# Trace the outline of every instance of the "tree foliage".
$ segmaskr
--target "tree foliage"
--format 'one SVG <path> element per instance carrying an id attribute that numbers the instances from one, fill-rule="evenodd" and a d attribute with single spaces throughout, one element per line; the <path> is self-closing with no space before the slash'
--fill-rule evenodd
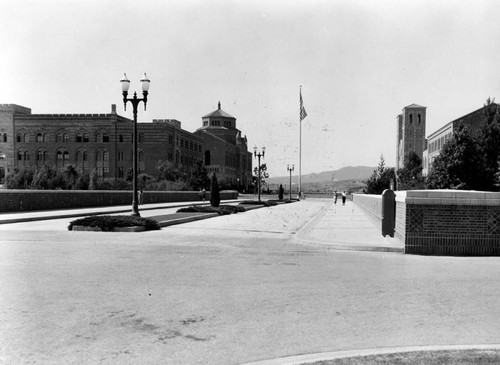
<path id="1" fill-rule="evenodd" d="M 212 207 L 218 207 L 220 204 L 220 193 L 216 175 L 213 173 L 211 181 L 210 198 L 210 202 Z"/>
<path id="2" fill-rule="evenodd" d="M 207 169 L 203 165 L 202 161 L 197 161 L 189 179 L 189 184 L 193 190 L 208 189 L 210 184 L 210 179 L 208 175 Z"/>
<path id="3" fill-rule="evenodd" d="M 488 98 L 485 105 L 483 120 L 476 139 L 470 135 L 467 127 L 460 125 L 454 133 L 453 138 L 446 143 L 438 156 L 433 162 L 427 181 L 427 187 L 435 189 L 453 189 L 490 191 L 499 190 L 500 168 L 500 111 L 498 105 Z"/>
<path id="4" fill-rule="evenodd" d="M 440 153 L 433 162 L 432 167 L 427 179 L 427 187 L 431 189 L 483 190 L 484 184 L 484 174 L 482 157 L 477 143 L 469 134 L 467 127 L 460 125 L 454 133 L 453 138 L 447 141 L 444 145 Z"/>
<path id="5" fill-rule="evenodd" d="M 265 179 L 269 178 L 269 174 L 267 171 L 267 166 L 265 163 L 260 165 L 260 188 L 262 192 L 263 187 L 265 184 Z M 254 175 L 253 179 L 255 183 L 255 187 L 257 190 L 258 183 L 259 171 L 258 167 L 254 167 Z"/>
<path id="6" fill-rule="evenodd" d="M 395 173 L 394 168 L 389 168 L 385 167 L 385 159 L 381 155 L 380 160 L 378 167 L 374 170 L 372 175 L 366 182 L 366 187 L 364 190 L 364 194 L 380 194 L 386 189 L 390 188 L 391 183 L 395 178 Z"/>
<path id="7" fill-rule="evenodd" d="M 398 190 L 409 190 L 424 189 L 426 185 L 422 176 L 422 161 L 418 155 L 414 151 L 410 151 L 405 158 L 405 163 L 403 168 L 398 170 L 397 173 Z"/>

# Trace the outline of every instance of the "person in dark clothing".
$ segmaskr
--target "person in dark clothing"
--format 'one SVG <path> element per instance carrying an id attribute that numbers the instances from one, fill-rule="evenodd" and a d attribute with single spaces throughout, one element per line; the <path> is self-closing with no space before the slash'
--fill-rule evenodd
<path id="1" fill-rule="evenodd" d="M 344 190 L 342 193 L 342 204 L 345 205 L 346 197 L 346 193 Z"/>

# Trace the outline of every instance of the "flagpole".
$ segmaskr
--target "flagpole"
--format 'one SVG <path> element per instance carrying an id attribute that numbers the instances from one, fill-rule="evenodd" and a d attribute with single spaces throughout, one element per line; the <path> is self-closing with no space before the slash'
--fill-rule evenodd
<path id="1" fill-rule="evenodd" d="M 302 111 L 302 103 L 299 104 L 301 104 L 299 110 L 299 190 L 299 199 L 301 196 L 301 123 L 302 119 L 301 115 Z M 300 86 L 300 97 L 301 95 L 301 84 Z"/>

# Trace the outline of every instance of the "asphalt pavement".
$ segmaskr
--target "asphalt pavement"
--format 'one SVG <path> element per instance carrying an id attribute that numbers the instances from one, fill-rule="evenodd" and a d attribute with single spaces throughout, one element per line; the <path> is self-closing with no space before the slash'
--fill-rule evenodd
<path id="1" fill-rule="evenodd" d="M 333 208 L 331 200 L 308 199 L 300 202 L 207 219 L 141 233 L 71 232 L 66 227 L 71 217 L 0 225 L 0 363 L 11 364 L 40 363 L 50 364 L 241 364 L 254 362 L 287 364 L 337 352 L 360 353 L 377 349 L 480 345 L 493 346 L 500 341 L 500 286 L 497 279 L 500 273 L 500 259 L 495 257 L 433 257 L 406 255 L 400 252 L 351 251 L 338 245 L 357 244 L 379 246 L 379 233 L 350 202 Z M 165 214 L 162 209 L 143 210 L 144 214 Z M 365 234 L 355 234 L 357 228 Z"/>

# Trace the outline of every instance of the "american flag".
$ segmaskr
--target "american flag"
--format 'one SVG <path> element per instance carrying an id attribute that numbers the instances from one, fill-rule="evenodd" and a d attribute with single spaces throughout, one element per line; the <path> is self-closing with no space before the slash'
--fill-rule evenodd
<path id="1" fill-rule="evenodd" d="M 303 101 L 301 93 L 301 88 L 300 91 L 300 121 L 302 121 L 307 115 L 306 111 L 303 105 Z"/>

